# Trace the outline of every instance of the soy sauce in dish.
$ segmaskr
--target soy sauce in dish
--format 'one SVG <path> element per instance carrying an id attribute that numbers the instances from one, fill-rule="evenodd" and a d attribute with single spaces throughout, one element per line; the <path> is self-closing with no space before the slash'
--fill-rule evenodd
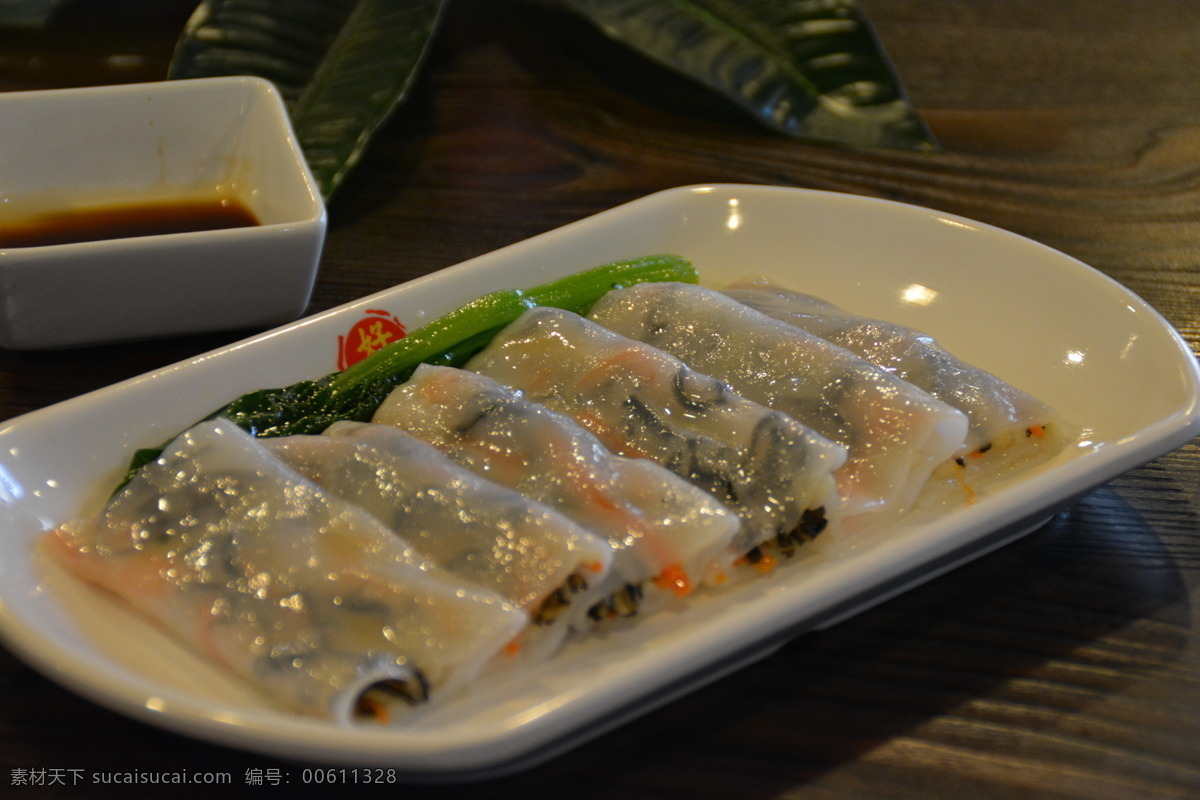
<path id="1" fill-rule="evenodd" d="M 195 199 L 185 198 L 139 203 L 120 204 L 46 213 L 13 222 L 0 222 L 0 248 L 30 247 L 66 244 L 165 234 L 257 226 L 261 223 L 253 211 L 235 198 L 217 197 Z"/>

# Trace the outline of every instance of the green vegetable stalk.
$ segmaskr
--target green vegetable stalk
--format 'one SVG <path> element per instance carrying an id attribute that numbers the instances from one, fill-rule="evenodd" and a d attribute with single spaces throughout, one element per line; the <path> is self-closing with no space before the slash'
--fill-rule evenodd
<path id="1" fill-rule="evenodd" d="M 638 283 L 670 281 L 698 282 L 696 270 L 687 259 L 673 255 L 654 255 L 607 264 L 528 289 L 504 289 L 484 295 L 415 330 L 350 367 L 314 380 L 305 380 L 286 387 L 257 390 L 240 397 L 205 418 L 225 417 L 258 438 L 302 434 L 318 434 L 338 420 L 367 421 L 393 388 L 406 381 L 421 362 L 459 367 L 487 345 L 498 332 L 534 305 L 552 306 L 583 314 L 609 290 Z M 144 465 L 159 457 L 165 445 L 136 451 L 121 487 Z"/>

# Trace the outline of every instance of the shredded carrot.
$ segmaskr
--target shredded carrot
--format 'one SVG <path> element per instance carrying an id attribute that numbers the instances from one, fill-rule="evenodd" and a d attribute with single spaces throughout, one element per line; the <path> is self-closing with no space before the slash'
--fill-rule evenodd
<path id="1" fill-rule="evenodd" d="M 576 491 L 587 507 L 610 514 L 620 511 L 618 507 L 607 488 L 598 484 L 594 476 L 583 470 L 577 464 L 567 468 L 562 476 Z"/>
<path id="2" fill-rule="evenodd" d="M 685 570 L 679 564 L 674 564 L 665 568 L 654 580 L 655 585 L 662 589 L 672 591 L 676 596 L 683 597 L 690 593 L 693 588 L 691 581 Z"/>
<path id="3" fill-rule="evenodd" d="M 974 491 L 967 481 L 965 477 L 963 465 L 957 458 L 954 463 L 956 478 L 961 486 L 967 494 L 967 504 L 970 505 L 974 503 L 976 496 Z"/>
<path id="4" fill-rule="evenodd" d="M 598 438 L 606 448 L 615 453 L 631 457 L 648 457 L 648 454 L 641 451 L 637 448 L 615 428 L 608 424 L 598 413 L 585 409 L 579 409 L 571 414 L 576 420 Z"/>
<path id="5" fill-rule="evenodd" d="M 1041 425 L 1032 425 L 1027 430 L 1027 435 L 1036 438 L 1043 438 L 1045 435 L 1045 428 Z"/>
<path id="6" fill-rule="evenodd" d="M 642 381 L 652 382 L 657 375 L 657 370 L 643 347 L 630 347 L 618 351 L 602 359 L 576 380 L 576 389 L 583 391 L 593 388 L 612 375 L 630 375 Z"/>
<path id="7" fill-rule="evenodd" d="M 523 475 L 529 470 L 529 460 L 525 453 L 517 449 L 509 448 L 502 442 L 497 442 L 492 438 L 478 438 L 464 437 L 458 441 L 458 445 L 464 451 L 477 454 L 484 464 L 497 475 Z"/>
<path id="8" fill-rule="evenodd" d="M 777 564 L 778 563 L 774 557 L 764 554 L 760 560 L 753 565 L 762 574 L 767 574 L 773 571 Z"/>
<path id="9" fill-rule="evenodd" d="M 221 648 L 213 635 L 214 613 L 210 608 L 201 608 L 196 612 L 195 627 L 196 641 L 201 651 L 219 663 L 229 667 L 227 660 L 223 658 Z"/>
<path id="10" fill-rule="evenodd" d="M 386 706 L 372 698 L 365 696 L 359 699 L 358 704 L 361 711 L 366 712 L 362 715 L 369 717 L 382 725 L 388 725 L 390 718 Z"/>
<path id="11" fill-rule="evenodd" d="M 76 576 L 95 585 L 125 597 L 136 597 L 142 600 L 166 599 L 171 592 L 175 581 L 170 575 L 174 566 L 170 558 L 164 555 L 143 553 L 133 557 L 121 559 L 120 564 L 106 563 L 92 552 L 78 550 L 70 542 L 70 533 L 63 529 L 58 529 L 45 535 L 40 545 L 47 554 Z"/>
<path id="12" fill-rule="evenodd" d="M 512 639 L 504 646 L 504 652 L 506 656 L 515 658 L 520 652 L 522 648 L 522 643 L 516 639 Z"/>
<path id="13" fill-rule="evenodd" d="M 764 552 L 759 548 L 754 548 L 752 551 L 734 560 L 733 564 L 738 567 L 751 566 L 764 574 L 771 572 L 777 564 L 776 560 L 771 556 Z"/>
<path id="14" fill-rule="evenodd" d="M 444 404 L 449 394 L 449 387 L 453 384 L 454 376 L 450 373 L 435 373 L 424 380 L 419 386 L 420 393 L 424 399 L 434 404 Z"/>

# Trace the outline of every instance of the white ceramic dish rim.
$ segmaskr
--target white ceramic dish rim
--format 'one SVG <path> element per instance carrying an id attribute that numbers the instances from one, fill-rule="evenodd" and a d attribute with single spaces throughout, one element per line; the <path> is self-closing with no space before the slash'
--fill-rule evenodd
<path id="1" fill-rule="evenodd" d="M 661 192 L 453 267 L 196 358 L 0 425 L 0 564 L 0 631 L 9 647 L 47 675 L 83 696 L 137 719 L 207 740 L 286 757 L 329 763 L 394 767 L 410 779 L 457 780 L 516 769 L 560 752 L 765 654 L 798 633 L 835 622 L 1027 532 L 1059 507 L 1126 470 L 1180 446 L 1200 433 L 1200 372 L 1186 342 L 1146 303 L 1085 264 L 1020 237 L 976 222 L 888 201 L 781 187 L 708 185 Z M 1114 415 L 1105 441 L 1080 449 L 965 509 L 904 529 L 876 546 L 815 570 L 789 568 L 728 596 L 699 598 L 684 611 L 649 619 L 611 639 L 574 644 L 546 669 L 496 685 L 404 729 L 346 729 L 232 701 L 224 689 L 190 691 L 151 676 L 92 643 L 74 629 L 81 609 L 69 605 L 58 583 L 28 551 L 37 531 L 94 504 L 133 448 L 159 442 L 238 393 L 331 372 L 306 344 L 327 341 L 366 309 L 391 308 L 411 327 L 485 291 L 507 285 L 528 285 L 605 261 L 669 249 L 703 235 L 724 236 L 775 275 L 790 238 L 802 235 L 852 260 L 863 244 L 845 235 L 867 223 L 871 230 L 916 232 L 902 245 L 922 251 L 927 274 L 905 272 L 896 283 L 953 284 L 958 277 L 936 259 L 948 242 L 984 253 L 1005 251 L 1020 278 L 1035 274 L 1076 294 L 1080 303 L 1136 323 L 1136 347 L 1149 349 L 1157 361 L 1145 368 L 1168 384 L 1166 405 L 1129 426 Z M 871 286 L 853 286 L 854 278 L 824 276 L 832 289 L 846 283 L 839 303 L 861 294 L 868 307 L 882 296 Z M 187 397 L 165 408 L 160 401 L 219 378 L 228 398 Z M 840 218 L 843 230 L 800 230 L 809 217 Z M 1089 334 L 1101 340 L 1113 323 L 1110 315 Z M 56 446 L 42 445 L 49 430 L 69 443 Z M 759 218 L 778 218 L 770 230 L 754 226 Z M 696 260 L 704 277 L 704 254 L 684 253 Z M 952 291 L 971 292 L 967 281 Z"/>

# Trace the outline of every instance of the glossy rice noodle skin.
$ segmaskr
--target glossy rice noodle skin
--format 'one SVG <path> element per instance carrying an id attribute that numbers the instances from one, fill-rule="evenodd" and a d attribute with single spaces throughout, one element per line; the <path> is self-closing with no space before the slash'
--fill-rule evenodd
<path id="1" fill-rule="evenodd" d="M 523 638 L 522 650 L 542 658 L 551 653 L 564 637 L 570 621 L 561 618 L 566 605 L 585 606 L 608 571 L 612 556 L 607 544 L 548 506 L 469 472 L 426 443 L 391 426 L 344 422 L 335 424 L 323 435 L 293 436 L 262 440 L 262 444 L 283 462 L 331 494 L 372 514 L 438 567 L 470 584 L 492 589 L 528 613 L 536 622 Z"/>
<path id="2" fill-rule="evenodd" d="M 909 509 L 935 469 L 961 448 L 968 424 L 964 414 L 846 350 L 758 312 L 714 290 L 690 284 L 655 283 L 615 290 L 597 302 L 588 317 L 618 333 L 667 351 L 688 364 L 725 381 L 742 395 L 789 415 L 848 449 L 848 460 L 839 473 L 839 493 L 848 516 L 884 521 Z"/>
<path id="3" fill-rule="evenodd" d="M 527 312 L 498 335 L 488 347 L 469 362 L 466 367 L 519 390 L 525 396 L 575 418 L 614 453 L 653 460 L 701 488 L 738 513 L 744 526 L 735 545 L 745 552 L 775 540 L 785 543 L 815 513 L 828 514 L 836 502 L 833 474 L 845 457 L 845 451 L 786 416 L 733 393 L 725 383 L 703 374 L 658 349 L 618 335 L 575 314 L 551 308 L 536 308 Z"/>
<path id="4" fill-rule="evenodd" d="M 928 334 L 909 327 L 858 315 L 821 299 L 786 288 L 766 278 L 755 278 L 728 285 L 724 294 L 771 317 L 797 327 L 848 350 L 908 381 L 967 415 L 971 427 L 958 454 L 967 480 L 986 481 L 989 474 L 1050 457 L 1061 449 L 1073 434 L 1073 428 L 1046 404 L 991 373 L 959 359 Z"/>
<path id="5" fill-rule="evenodd" d="M 572 418 L 521 396 L 517 391 L 480 374 L 449 367 L 421 365 L 409 381 L 395 390 L 378 409 L 373 421 L 393 425 L 427 441 L 470 470 L 552 506 L 605 540 L 614 552 L 614 565 L 608 580 L 605 605 L 592 611 L 591 622 L 614 615 L 643 615 L 676 595 L 683 596 L 710 575 L 727 570 L 735 555 L 731 541 L 740 528 L 738 517 L 714 498 L 653 462 L 616 455 Z M 634 586 L 639 597 L 613 597 L 627 586 Z"/>
<path id="6" fill-rule="evenodd" d="M 216 420 L 195 426 L 169 445 L 160 459 L 145 466 L 98 516 L 67 524 L 48 536 L 47 548 L 70 572 L 115 594 L 183 642 L 224 667 L 271 702 L 284 709 L 348 723 L 361 717 L 383 722 L 406 713 L 414 705 L 451 696 L 472 681 L 527 623 L 527 615 L 494 593 L 452 580 L 370 515 L 335 498 L 283 465 L 255 440 L 227 421 Z"/>

